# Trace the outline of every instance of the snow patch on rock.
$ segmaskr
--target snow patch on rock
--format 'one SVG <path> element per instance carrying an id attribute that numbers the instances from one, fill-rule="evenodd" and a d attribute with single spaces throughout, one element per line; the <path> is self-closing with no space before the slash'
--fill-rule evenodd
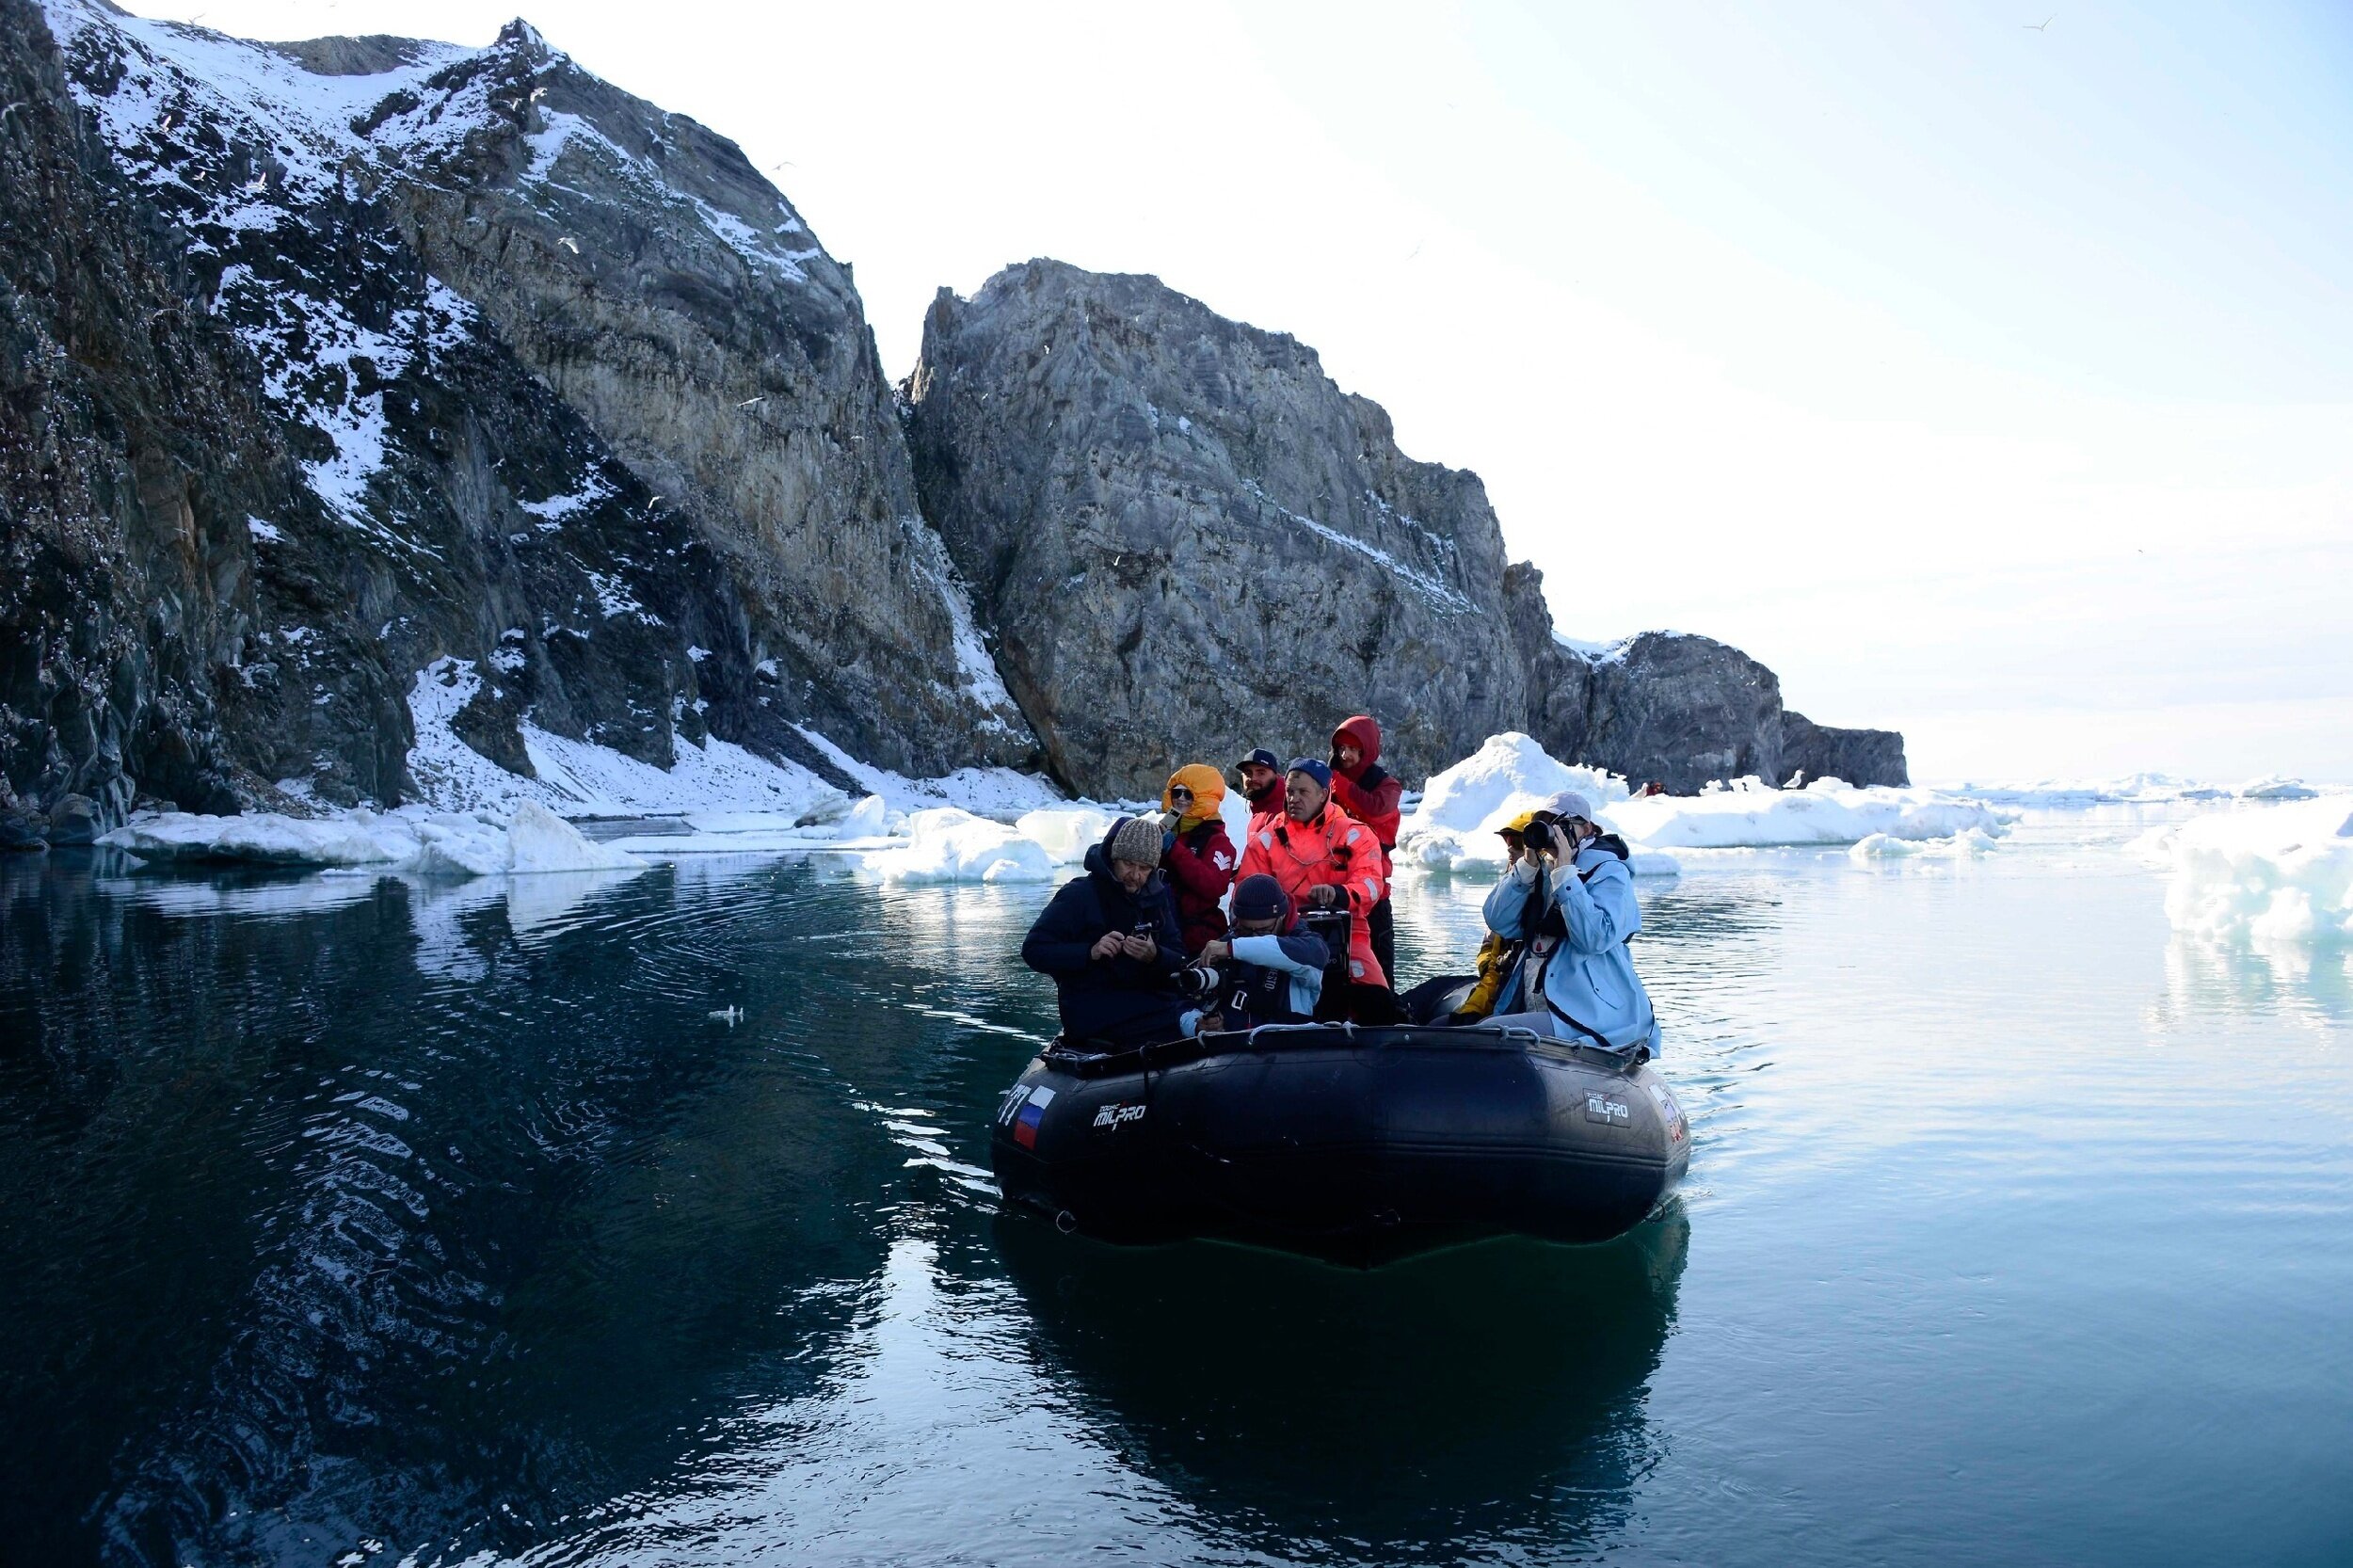
<path id="1" fill-rule="evenodd" d="M 1006 823 L 1032 809 L 1064 803 L 1061 791 L 1042 775 L 1024 774 L 1012 768 L 963 768 L 942 777 L 916 779 L 859 760 L 813 729 L 796 725 L 799 733 L 864 789 L 882 797 L 895 811 L 915 811 L 948 806 Z"/>

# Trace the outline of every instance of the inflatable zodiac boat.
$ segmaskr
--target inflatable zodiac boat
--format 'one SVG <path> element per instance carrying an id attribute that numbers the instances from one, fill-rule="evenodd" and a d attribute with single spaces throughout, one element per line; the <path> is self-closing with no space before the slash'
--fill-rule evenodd
<path id="1" fill-rule="evenodd" d="M 1056 1044 L 1032 1061 L 999 1104 L 992 1138 L 993 1170 L 1005 1197 L 1050 1215 L 1060 1226 L 1124 1243 L 1217 1236 L 1362 1264 L 1487 1236 L 1513 1233 L 1574 1243 L 1605 1240 L 1639 1224 L 1678 1183 L 1689 1165 L 1689 1125 L 1668 1088 L 1640 1052 L 1631 1057 L 1523 1031 L 1297 1023 L 1100 1055 Z"/>

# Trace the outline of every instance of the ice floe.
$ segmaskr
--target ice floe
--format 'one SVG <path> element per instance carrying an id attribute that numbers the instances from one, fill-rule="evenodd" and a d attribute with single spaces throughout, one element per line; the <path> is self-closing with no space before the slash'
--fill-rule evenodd
<path id="1" fill-rule="evenodd" d="M 1024 813 L 1015 824 L 1016 831 L 1043 847 L 1054 864 L 1065 866 L 1081 862 L 1088 848 L 1100 841 L 1122 813 L 1111 808 L 1086 804 L 1072 804 L 1034 809 Z"/>
<path id="2" fill-rule="evenodd" d="M 1562 790 L 1584 794 L 1601 824 L 1622 836 L 1634 851 L 1631 865 L 1637 875 L 1673 873 L 1682 864 L 1660 851 L 1856 844 L 1876 835 L 1901 841 L 1944 840 L 1974 832 L 1990 840 L 2003 833 L 2009 814 L 1984 802 L 1928 790 L 1850 786 L 1835 779 L 1820 779 L 1800 790 L 1777 790 L 1751 777 L 1692 796 L 1630 796 L 1625 779 L 1593 769 L 1561 763 L 1526 734 L 1509 733 L 1490 738 L 1476 754 L 1429 778 L 1419 807 L 1401 823 L 1397 860 L 1400 867 L 1473 874 L 1495 874 L 1504 861 L 1497 827 Z"/>
<path id="3" fill-rule="evenodd" d="M 901 847 L 868 854 L 867 866 L 888 881 L 913 883 L 983 882 L 1043 882 L 1055 876 L 1054 863 L 1044 846 L 1010 826 L 954 808 L 938 808 L 914 812 L 907 820 L 908 841 Z"/>
<path id="4" fill-rule="evenodd" d="M 1876 834 L 1905 841 L 1944 839 L 1975 830 L 1995 837 L 2007 830 L 2008 814 L 1984 802 L 1924 789 L 1850 786 L 1837 779 L 1820 779 L 1797 790 L 1778 790 L 1752 777 L 1689 796 L 1658 795 L 1623 801 L 1604 808 L 1609 824 L 1629 840 L 1658 849 L 1737 848 L 1854 844 Z"/>
<path id="5" fill-rule="evenodd" d="M 441 812 L 416 806 L 380 813 L 362 808 L 326 818 L 305 819 L 269 813 L 220 816 L 173 812 L 136 818 L 97 840 L 150 862 L 224 862 L 316 868 L 364 868 L 460 877 L 637 870 L 645 863 L 621 850 L 586 840 L 573 825 L 535 802 L 525 801 L 506 814 Z"/>
<path id="6" fill-rule="evenodd" d="M 2173 926 L 2187 935 L 2221 941 L 2271 945 L 2353 941 L 2353 803 L 2340 795 L 2282 804 L 2262 804 L 2204 814 L 2145 837 L 2139 846 L 2165 863 L 2171 873 L 2166 907 Z"/>
<path id="7" fill-rule="evenodd" d="M 1993 853 L 2000 847 L 1997 840 L 1983 828 L 1972 827 L 1949 837 L 1920 840 L 1902 839 L 1883 832 L 1873 833 L 1849 848 L 1849 857 L 1859 864 L 1916 859 L 1970 859 Z"/>

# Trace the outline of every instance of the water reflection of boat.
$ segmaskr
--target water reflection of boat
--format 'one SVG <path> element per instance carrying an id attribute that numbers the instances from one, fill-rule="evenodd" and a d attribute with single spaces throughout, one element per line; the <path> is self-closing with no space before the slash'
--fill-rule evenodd
<path id="1" fill-rule="evenodd" d="M 1604 1240 L 1635 1226 L 1671 1192 L 1689 1164 L 1688 1124 L 1654 1068 L 1618 1054 L 1518 1031 L 1312 1026 L 1279 1026 L 1103 1055 L 1053 1047 L 1033 1060 L 1000 1103 L 991 1144 L 995 1174 L 1006 1196 L 1087 1233 L 1114 1240 L 1158 1241 L 1202 1235 L 1247 1240 L 1363 1264 L 1488 1235 L 1515 1234 L 1564 1241 Z"/>
<path id="2" fill-rule="evenodd" d="M 1268 1554 L 1406 1560 L 1572 1547 L 1604 1537 L 1623 1519 L 1630 1488 L 1658 1457 L 1643 1401 L 1673 1318 L 1689 1230 L 1678 1204 L 1609 1244 L 1575 1249 L 1507 1239 L 1362 1272 L 1251 1249 L 1199 1242 L 1139 1250 L 1061 1237 L 1031 1215 L 1008 1214 L 998 1222 L 998 1247 L 1033 1318 L 1035 1352 L 1100 1435 L 1217 1525 Z"/>

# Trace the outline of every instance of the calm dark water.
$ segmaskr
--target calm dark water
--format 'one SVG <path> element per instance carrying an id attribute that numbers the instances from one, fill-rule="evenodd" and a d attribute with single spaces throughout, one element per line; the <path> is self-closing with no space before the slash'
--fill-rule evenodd
<path id="1" fill-rule="evenodd" d="M 2275 960 L 2176 944 L 2153 877 L 2114 848 L 2131 824 L 2077 816 L 2029 828 L 1981 865 L 1862 870 L 1833 854 L 1728 856 L 1641 891 L 1651 930 L 1639 953 L 1670 1027 L 1667 1070 L 1696 1126 L 1687 1194 L 1631 1238 L 1593 1250 L 1497 1243 L 1365 1274 L 1227 1248 L 1109 1252 L 997 1210 L 984 1172 L 987 1111 L 1050 1024 L 1050 1001 L 1011 954 L 1046 888 L 885 888 L 813 862 L 691 862 L 616 882 L 558 876 L 500 886 L 138 875 L 88 857 L 0 863 L 0 1557 L 11 1562 L 842 1563 L 1561 1561 L 2319 1564 L 2353 1561 L 2353 985 L 2343 952 Z M 1429 884 L 1400 900 L 1403 969 L 1466 947 L 1482 888 Z"/>

